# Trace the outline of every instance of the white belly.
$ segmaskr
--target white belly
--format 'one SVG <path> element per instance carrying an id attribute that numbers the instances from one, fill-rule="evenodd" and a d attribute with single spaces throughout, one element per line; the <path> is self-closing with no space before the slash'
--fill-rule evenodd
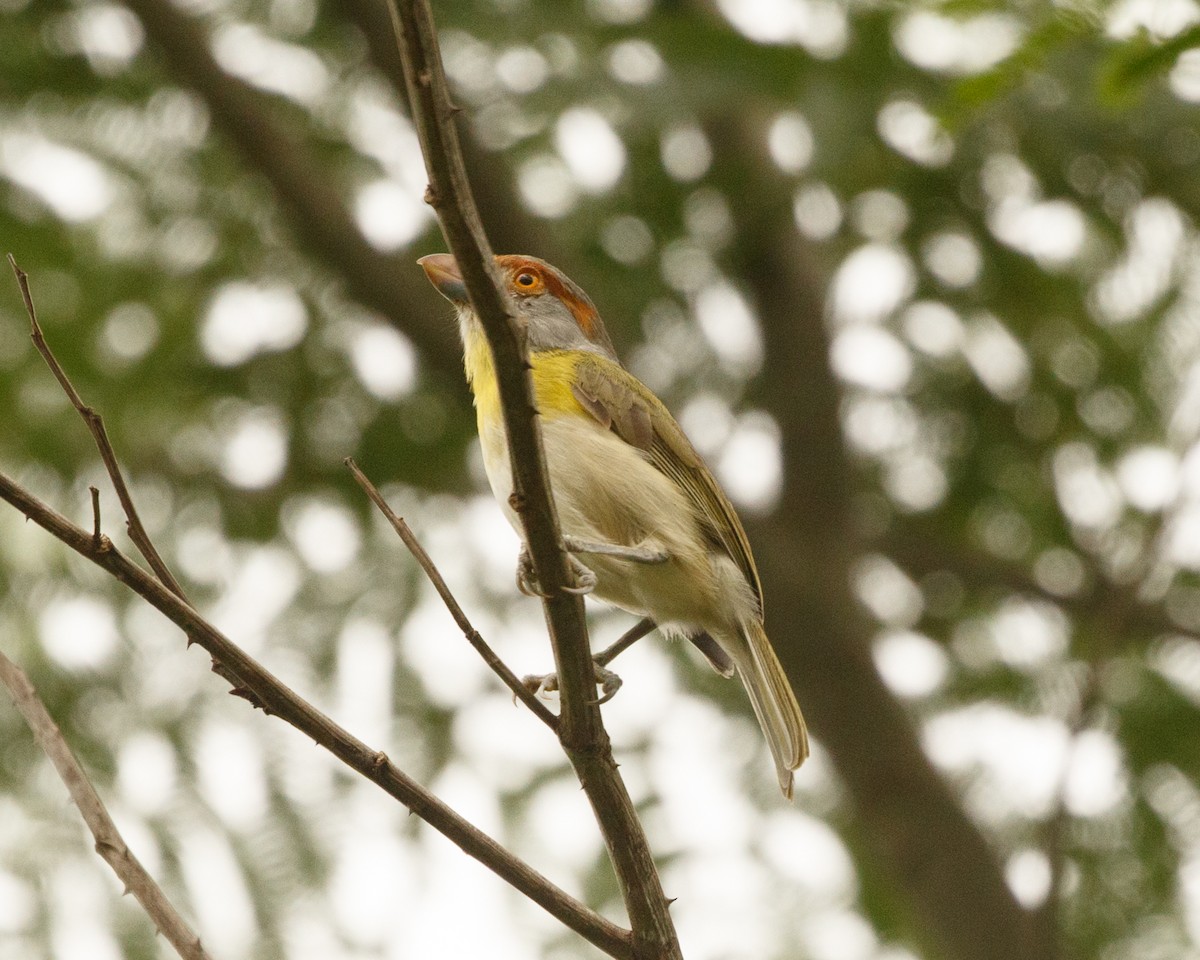
<path id="1" fill-rule="evenodd" d="M 632 546 L 644 544 L 665 550 L 671 558 L 664 564 L 645 564 L 594 555 L 580 555 L 580 559 L 597 575 L 596 597 L 667 626 L 690 627 L 725 633 L 755 614 L 755 605 L 750 588 L 734 563 L 722 554 L 711 552 L 701 534 L 694 509 L 682 490 L 650 464 L 639 451 L 593 421 L 569 416 L 542 420 L 543 440 L 554 498 L 563 533 L 582 539 Z M 501 424 L 494 429 L 481 431 L 484 464 L 493 492 L 513 526 L 521 535 L 520 523 L 509 502 L 512 481 L 507 446 Z"/>

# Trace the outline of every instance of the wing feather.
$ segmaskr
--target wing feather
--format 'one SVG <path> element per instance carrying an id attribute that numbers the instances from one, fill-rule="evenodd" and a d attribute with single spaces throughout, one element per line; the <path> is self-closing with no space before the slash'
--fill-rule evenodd
<path id="1" fill-rule="evenodd" d="M 698 521 L 712 546 L 722 551 L 734 561 L 753 589 L 761 617 L 763 601 L 761 585 L 744 529 L 733 506 L 668 410 L 648 388 L 622 367 L 604 357 L 588 355 L 579 361 L 572 390 L 582 407 L 603 426 L 631 445 L 647 451 L 649 462 L 682 489 L 695 508 Z"/>

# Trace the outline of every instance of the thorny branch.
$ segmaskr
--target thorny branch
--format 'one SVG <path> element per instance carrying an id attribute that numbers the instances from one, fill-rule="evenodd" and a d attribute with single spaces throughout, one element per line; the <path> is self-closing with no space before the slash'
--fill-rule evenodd
<path id="1" fill-rule="evenodd" d="M 134 590 L 184 630 L 190 643 L 197 643 L 213 657 L 213 670 L 233 684 L 232 693 L 301 730 L 352 768 L 375 783 L 468 853 L 584 938 L 618 960 L 633 956 L 631 934 L 576 900 L 461 817 L 392 764 L 384 752 L 371 750 L 289 688 L 196 613 L 138 522 L 144 556 L 157 558 L 157 565 L 167 576 L 155 579 L 125 557 L 99 531 L 98 494 L 93 490 L 93 533 L 86 533 L 0 472 L 0 496 L 67 545 Z M 115 487 L 125 492 L 122 501 L 132 531 L 136 511 L 99 415 L 82 403 L 61 366 L 57 363 L 41 335 L 27 277 L 10 254 L 39 348 L 57 379 L 87 423 L 106 464 Z"/>
<path id="2" fill-rule="evenodd" d="M 141 521 L 119 467 L 100 414 L 85 404 L 47 344 L 38 320 L 28 281 L 28 275 L 18 266 L 11 252 L 8 259 L 16 277 L 30 322 L 32 341 L 91 432 L 126 517 L 128 530 L 131 539 L 161 581 L 181 598 L 185 596 L 181 586 L 168 568 L 151 541 Z M 98 501 L 93 499 L 97 536 L 99 536 L 99 512 Z"/>
<path id="3" fill-rule="evenodd" d="M 908 892 L 914 916 L 934 929 L 956 928 L 954 957 L 975 959 L 1018 941 L 1009 925 L 991 927 L 988 916 L 1017 917 L 994 854 L 975 860 L 956 841 L 966 820 L 956 793 L 930 770 L 908 768 L 911 724 L 898 711 L 869 709 L 875 695 L 891 696 L 874 675 L 857 630 L 846 625 L 839 594 L 820 597 L 822 578 L 797 574 L 797 558 L 806 555 L 807 531 L 790 528 L 787 517 L 776 516 L 752 532 L 766 593 L 772 600 L 771 633 L 781 651 L 796 651 L 785 662 L 814 728 L 837 765 L 855 773 L 846 777 L 847 790 L 875 816 L 863 815 L 864 861 L 888 871 L 893 885 Z M 447 382 L 462 376 L 458 345 L 448 324 L 429 322 L 429 314 L 414 310 L 424 283 L 410 283 L 399 256 L 379 254 L 366 243 L 312 151 L 278 116 L 271 97 L 219 68 L 211 54 L 208 33 L 199 17 L 184 13 L 167 0 L 129 0 L 165 70 L 205 102 L 217 131 L 239 152 L 247 167 L 268 181 L 301 246 L 315 262 L 343 280 L 349 295 L 380 313 L 415 342 L 425 364 Z M 800 351 L 804 367 L 783 359 L 784 378 L 762 401 L 788 432 L 813 428 L 793 446 L 805 453 L 800 465 L 823 465 L 840 456 L 841 437 L 825 427 L 837 424 L 836 403 L 800 401 L 795 389 L 806 386 L 810 365 L 827 364 L 825 352 Z M 510 252 L 553 253 L 556 262 L 570 258 L 574 245 L 548 221 L 538 222 L 536 232 L 515 223 L 521 208 L 493 153 L 472 179 L 493 239 Z M 804 283 L 796 284 L 761 262 L 741 272 L 759 302 L 765 328 L 820 323 L 820 304 L 808 305 L 831 272 L 820 263 Z M 957 569 L 959 544 L 928 544 L 922 533 L 905 522 L 876 546 L 911 571 Z M 1144 637 L 1180 629 L 1159 603 L 1146 603 L 1121 586 L 1105 582 L 1064 604 L 1087 612 L 1099 595 L 1109 608 L 1133 610 L 1132 623 Z M 643 23 L 648 35 L 678 40 L 684 29 L 709 31 L 693 20 L 682 24 L 680 11 L 707 15 L 723 40 L 736 43 L 748 62 L 764 52 L 737 34 L 709 0 L 665 7 Z M 346 0 L 337 13 L 360 28 L 380 72 L 398 77 L 399 60 L 386 29 L 388 13 L 377 0 Z M 741 150 L 743 140 L 717 137 L 712 143 L 737 151 L 746 162 L 729 191 L 740 198 L 732 210 L 739 219 L 758 221 L 747 209 L 746 187 L 769 183 L 778 168 Z M 1028 571 L 982 554 L 970 560 L 965 576 L 1035 594 L 1042 592 Z M 766 246 L 779 243 L 780 234 L 759 222 L 747 222 L 744 237 Z M 831 687 L 809 670 L 815 656 L 827 660 L 838 685 Z M 783 265 L 796 263 L 794 235 L 773 251 Z M 792 185 L 771 199 L 768 209 L 780 214 L 789 209 Z M 831 612 L 819 625 L 808 615 L 815 605 Z M 773 562 L 768 542 L 778 533 L 784 536 Z M 802 512 L 821 519 L 824 503 L 811 510 L 806 500 Z M 802 56 L 784 70 L 792 78 L 803 63 Z M 986 852 L 975 829 L 970 850 Z M 922 557 L 914 568 L 903 559 L 913 550 Z M 807 593 L 818 594 L 812 604 L 797 602 Z M 816 400 L 830 384 L 821 376 Z M 774 377 L 765 373 L 757 382 L 769 385 Z M 815 707 L 814 696 L 826 702 L 824 711 Z M 586 261 L 567 271 L 574 277 Z M 994 903 L 978 893 L 996 894 Z"/>
<path id="4" fill-rule="evenodd" d="M 108 543 L 97 549 L 91 533 L 75 525 L 0 472 L 0 497 L 48 532 L 143 597 L 228 670 L 263 709 L 295 727 L 367 779 L 371 780 L 466 852 L 597 947 L 619 960 L 633 957 L 629 933 L 576 900 L 453 811 L 392 763 L 386 754 L 366 745 L 294 692 L 177 596 Z"/>
<path id="5" fill-rule="evenodd" d="M 429 179 L 427 198 L 434 208 L 492 352 L 513 472 L 512 504 L 520 519 L 537 580 L 547 595 L 544 602 L 562 699 L 558 735 L 593 809 L 617 876 L 632 927 L 634 956 L 675 960 L 682 956 L 674 926 L 646 835 L 616 765 L 594 693 L 595 670 L 587 634 L 582 597 L 564 590 L 576 585 L 551 498 L 523 331 L 515 322 L 507 295 L 499 285 L 491 248 L 484 234 L 465 169 L 454 120 L 457 109 L 450 100 L 433 19 L 427 0 L 389 0 L 410 102 L 410 114 L 417 129 Z"/>
<path id="6" fill-rule="evenodd" d="M 551 729 L 557 729 L 558 719 L 522 682 L 488 645 L 472 625 L 430 557 L 419 542 L 406 522 L 393 511 L 374 485 L 361 470 L 352 458 L 346 458 L 345 463 L 362 489 L 383 514 L 424 571 L 468 641 L 485 662 L 522 702 Z"/>

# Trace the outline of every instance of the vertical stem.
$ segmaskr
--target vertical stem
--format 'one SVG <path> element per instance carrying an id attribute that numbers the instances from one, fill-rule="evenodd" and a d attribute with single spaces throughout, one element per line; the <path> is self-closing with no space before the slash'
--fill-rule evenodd
<path id="1" fill-rule="evenodd" d="M 426 198 L 434 207 L 492 351 L 513 471 L 512 505 L 522 521 L 525 539 L 539 584 L 548 595 L 544 604 L 560 686 L 561 718 L 557 732 L 593 808 L 620 885 L 632 927 L 634 957 L 673 960 L 683 957 L 646 836 L 617 767 L 595 698 L 594 670 L 581 598 L 562 589 L 575 585 L 551 496 L 534 401 L 524 330 L 516 323 L 509 299 L 499 284 L 492 251 L 483 232 L 464 167 L 453 119 L 458 110 L 450 101 L 432 16 L 424 0 L 390 0 L 413 120 L 418 130 L 430 183 Z"/>

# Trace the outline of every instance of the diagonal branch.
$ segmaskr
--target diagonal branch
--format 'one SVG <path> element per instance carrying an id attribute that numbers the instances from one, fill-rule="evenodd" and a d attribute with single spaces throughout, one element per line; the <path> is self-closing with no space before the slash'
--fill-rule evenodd
<path id="1" fill-rule="evenodd" d="M 537 577 L 549 597 L 546 602 L 563 696 L 563 736 L 566 741 L 583 743 L 597 739 L 601 726 L 599 711 L 586 705 L 593 683 L 582 598 L 562 588 L 576 586 L 550 495 L 529 371 L 524 332 L 515 322 L 510 304 L 499 283 L 492 255 L 476 211 L 462 161 L 452 117 L 457 110 L 449 100 L 434 28 L 427 6 L 407 3 L 392 6 L 401 40 L 412 111 L 419 132 L 430 180 L 427 198 L 437 212 L 494 356 L 514 477 L 512 504 L 520 516 Z"/>
<path id="2" fill-rule="evenodd" d="M 97 489 L 91 487 L 94 529 L 90 537 L 0 473 L 0 497 L 9 501 L 26 515 L 138 592 L 182 627 L 190 639 L 212 654 L 214 669 L 235 684 L 232 692 L 301 729 L 357 771 L 377 783 L 462 848 L 583 937 L 616 958 L 629 956 L 628 933 L 576 901 L 456 814 L 392 765 L 382 752 L 374 752 L 309 705 L 221 635 L 189 606 L 185 596 L 142 527 L 99 415 L 84 404 L 42 336 L 26 277 L 10 256 L 34 330 L 33 339 L 70 400 L 89 425 L 125 509 L 133 538 L 160 576 L 157 582 L 121 555 L 101 532 Z M 109 833 L 120 839 L 113 828 L 96 848 L 122 877 L 141 866 L 123 844 L 108 842 Z M 0 677 L 9 685 L 22 712 L 32 691 L 22 673 L 5 659 L 16 675 Z M 479 644 L 511 679 L 510 687 L 529 698 L 533 697 L 467 623 L 468 639 Z M 554 727 L 558 720 L 534 698 L 533 711 Z M 159 905 L 147 909 L 161 929 L 165 929 Z M 204 957 L 194 936 L 194 948 L 185 957 Z M 436 587 L 441 578 L 432 570 Z M 458 607 L 450 597 L 452 613 Z"/>
<path id="3" fill-rule="evenodd" d="M 126 516 L 129 536 L 160 580 L 177 595 L 185 597 L 184 591 L 154 546 L 141 521 L 123 477 L 101 416 L 95 409 L 85 404 L 47 344 L 40 326 L 30 288 L 28 275 L 18 266 L 11 252 L 7 257 L 17 279 L 31 327 L 31 339 L 75 408 L 92 434 L 113 486 Z M 100 537 L 98 494 L 92 487 L 96 539 Z"/>
<path id="4" fill-rule="evenodd" d="M 393 511 L 374 485 L 361 470 L 352 458 L 346 458 L 345 463 L 362 489 L 383 514 L 424 571 L 468 641 L 488 665 L 514 694 L 514 698 L 520 699 L 535 715 L 553 730 L 558 727 L 558 719 L 505 664 L 472 625 L 430 557 L 419 542 L 406 522 Z"/>
<path id="5" fill-rule="evenodd" d="M 629 934 L 572 898 L 444 806 L 438 800 L 390 764 L 383 752 L 373 752 L 306 702 L 220 634 L 196 613 L 152 544 L 139 520 L 99 414 L 85 405 L 43 338 L 26 275 L 9 255 L 32 325 L 34 340 L 61 386 L 90 427 L 122 502 L 132 532 L 136 528 L 138 546 L 160 575 L 157 582 L 123 557 L 101 533 L 97 490 L 92 488 L 94 530 L 83 553 L 171 616 L 170 612 L 154 601 L 159 590 L 180 606 L 184 621 L 176 620 L 190 638 L 213 656 L 213 670 L 233 684 L 232 692 L 268 713 L 277 715 L 313 736 L 314 740 L 377 783 L 437 829 L 594 944 L 620 958 L 628 948 Z M 79 551 L 79 544 L 63 537 L 67 527 L 73 535 L 82 532 L 0 474 L 0 496 L 17 505 L 23 500 L 23 512 Z M 343 755 L 348 749 L 366 765 L 366 770 Z M 539 703 L 554 725 L 557 720 Z M 158 589 L 148 596 L 147 583 Z"/>
<path id="6" fill-rule="evenodd" d="M 647 839 L 615 763 L 594 693 L 594 669 L 587 636 L 582 597 L 563 590 L 575 584 L 551 497 L 534 402 L 524 332 L 514 321 L 510 303 L 499 285 L 491 249 L 483 232 L 465 170 L 453 119 L 457 109 L 450 100 L 429 5 L 421 0 L 389 0 L 401 52 L 412 117 L 418 131 L 430 181 L 427 197 L 435 208 L 476 313 L 482 324 L 493 356 L 513 472 L 512 505 L 519 516 L 537 580 L 548 596 L 544 601 L 561 693 L 560 739 L 596 815 L 620 884 L 633 931 L 635 956 L 677 958 L 682 954 Z"/>
<path id="7" fill-rule="evenodd" d="M 150 538 L 141 521 L 100 414 L 93 408 L 85 404 L 50 348 L 38 321 L 27 274 L 20 269 L 11 253 L 7 256 L 16 276 L 31 326 L 31 338 L 73 406 L 79 413 L 92 435 L 124 512 L 130 538 L 151 567 L 160 582 L 185 602 L 190 602 L 184 590 L 172 573 Z M 93 544 L 97 548 L 112 546 L 101 531 L 99 492 L 93 485 L 90 489 L 93 515 Z M 250 695 L 218 660 L 214 660 L 212 666 L 214 671 L 233 684 L 235 693 L 250 700 Z"/>
<path id="8" fill-rule="evenodd" d="M 75 525 L 0 472 L 0 497 L 83 557 L 91 561 L 146 600 L 179 627 L 241 683 L 263 709 L 295 727 L 361 775 L 375 783 L 418 816 L 554 917 L 617 960 L 634 960 L 629 933 L 578 901 L 449 808 L 391 762 L 384 752 L 371 749 L 293 691 L 207 621 L 187 603 L 115 549 L 105 537 L 97 547 L 91 533 Z"/>
<path id="9" fill-rule="evenodd" d="M 147 913 L 158 930 L 184 960 L 211 960 L 197 936 L 129 848 L 113 822 L 99 795 L 71 750 L 25 673 L 0 652 L 0 681 L 8 690 L 17 709 L 22 715 L 42 750 L 51 761 L 79 810 L 95 841 L 95 849 L 109 865 Z"/>

